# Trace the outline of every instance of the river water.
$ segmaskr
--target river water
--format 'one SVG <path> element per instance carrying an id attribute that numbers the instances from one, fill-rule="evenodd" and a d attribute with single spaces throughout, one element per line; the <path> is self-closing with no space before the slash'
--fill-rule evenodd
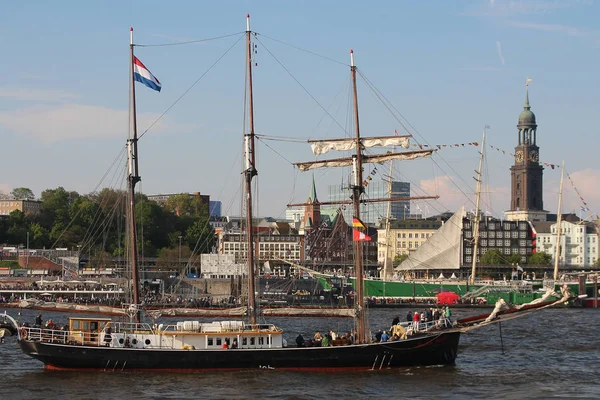
<path id="1" fill-rule="evenodd" d="M 500 399 L 596 399 L 600 398 L 600 342 L 597 337 L 600 324 L 600 309 L 549 309 L 520 319 L 504 322 L 501 327 L 502 338 L 497 324 L 461 336 L 458 357 L 455 366 L 405 368 L 389 370 L 326 373 L 259 370 L 194 373 L 63 372 L 45 371 L 41 363 L 24 355 L 17 346 L 15 337 L 8 338 L 0 347 L 0 399 L 195 399 L 199 398 L 214 399 L 386 399 L 402 398 L 421 399 L 472 399 L 477 398 Z M 287 331 L 286 339 L 291 344 L 299 331 L 306 337 L 312 336 L 316 330 L 325 331 L 333 329 L 342 333 L 352 329 L 352 321 L 343 319 L 307 318 L 273 318 L 269 320 Z M 370 311 L 370 323 L 373 328 L 389 327 L 394 316 L 406 317 L 407 309 L 375 309 Z M 44 319 L 52 318 L 56 322 L 66 322 L 67 314 L 44 312 Z M 459 317 L 485 312 L 480 310 L 456 309 L 452 317 Z M 33 323 L 37 311 L 22 310 L 21 320 Z M 8 309 L 8 313 L 16 317 L 18 310 Z"/>

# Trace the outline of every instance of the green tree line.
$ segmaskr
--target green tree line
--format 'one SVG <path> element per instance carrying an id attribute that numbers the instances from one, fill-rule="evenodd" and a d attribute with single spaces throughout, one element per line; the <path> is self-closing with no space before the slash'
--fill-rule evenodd
<path id="1" fill-rule="evenodd" d="M 83 255 L 100 258 L 123 255 L 126 242 L 126 192 L 107 188 L 100 191 L 84 195 L 60 187 L 44 190 L 41 194 L 40 212 L 36 214 L 26 214 L 17 210 L 6 217 L 0 217 L 0 244 L 25 246 L 29 235 L 29 248 L 34 249 L 67 248 L 71 250 L 80 249 Z M 199 197 L 182 193 L 170 197 L 164 206 L 150 200 L 144 194 L 137 194 L 135 211 L 137 223 L 138 247 L 145 257 L 170 257 L 176 256 L 188 257 L 193 249 L 197 253 L 205 253 L 211 251 L 215 243 L 214 231 L 209 223 L 208 204 L 204 204 Z M 16 188 L 11 194 L 11 199 L 34 199 L 32 191 L 27 188 Z"/>

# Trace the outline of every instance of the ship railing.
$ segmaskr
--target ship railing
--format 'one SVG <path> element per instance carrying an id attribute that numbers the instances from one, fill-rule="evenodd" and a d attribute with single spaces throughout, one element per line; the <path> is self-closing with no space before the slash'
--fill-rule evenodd
<path id="1" fill-rule="evenodd" d="M 118 333 L 153 333 L 154 331 L 153 327 L 147 323 L 138 323 L 116 322 L 112 323 L 113 328 L 113 332 Z"/>
<path id="2" fill-rule="evenodd" d="M 452 321 L 448 318 L 439 318 L 441 319 L 431 321 L 427 321 L 423 322 L 422 321 L 416 322 L 400 322 L 399 325 L 406 329 L 408 334 L 414 334 L 418 333 L 434 331 L 448 328 L 452 326 Z"/>
<path id="3" fill-rule="evenodd" d="M 31 327 L 22 327 L 19 329 L 21 338 L 30 341 L 36 341 L 67 344 L 68 339 L 70 334 L 68 331 L 52 329 L 45 328 Z"/>

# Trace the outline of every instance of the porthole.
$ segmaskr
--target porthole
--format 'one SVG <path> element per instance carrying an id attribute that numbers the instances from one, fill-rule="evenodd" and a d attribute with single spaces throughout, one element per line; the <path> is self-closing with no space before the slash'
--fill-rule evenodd
<path id="1" fill-rule="evenodd" d="M 136 345 L 138 343 L 137 339 L 133 339 L 132 342 L 133 345 Z"/>
<path id="2" fill-rule="evenodd" d="M 151 342 L 150 339 L 146 339 L 145 342 L 146 345 L 150 345 Z"/>
<path id="3" fill-rule="evenodd" d="M 124 339 L 122 338 L 120 338 L 119 341 L 120 344 L 123 344 L 124 343 Z"/>

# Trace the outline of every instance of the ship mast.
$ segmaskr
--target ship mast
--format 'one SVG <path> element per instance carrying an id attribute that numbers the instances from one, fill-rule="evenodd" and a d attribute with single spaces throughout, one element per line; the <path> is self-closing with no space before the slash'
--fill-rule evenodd
<path id="1" fill-rule="evenodd" d="M 385 280 L 389 279 L 391 275 L 390 270 L 390 266 L 389 253 L 391 244 L 389 239 L 390 231 L 391 201 L 387 202 L 387 211 L 385 227 L 385 250 L 383 272 L 381 278 Z M 391 198 L 392 196 L 392 186 L 393 160 L 391 160 L 389 166 L 388 197 Z M 385 291 L 384 294 L 385 297 Z"/>
<path id="2" fill-rule="evenodd" d="M 250 21 L 250 15 L 247 14 L 246 38 L 247 44 L 247 52 L 246 56 L 247 70 L 248 100 L 249 128 L 249 133 L 244 133 L 245 165 L 244 176 L 245 174 L 246 214 L 247 257 L 248 267 L 248 309 L 249 323 L 253 326 L 257 321 L 257 312 L 255 303 L 255 277 L 254 242 L 252 224 L 253 220 L 252 215 L 252 180 L 258 173 L 255 167 L 254 142 L 255 135 L 254 130 L 253 107 L 252 68 L 252 57 Z"/>
<path id="3" fill-rule="evenodd" d="M 353 157 L 354 177 L 354 184 L 352 187 L 352 196 L 354 215 L 360 219 L 360 197 L 364 190 L 362 183 L 362 152 L 360 136 L 356 75 L 356 69 L 353 51 L 350 51 L 351 63 L 351 70 L 353 90 L 354 108 L 354 117 L 356 136 L 356 152 Z M 358 339 L 360 343 L 367 343 L 366 332 L 366 317 L 364 300 L 363 261 L 363 243 L 360 241 L 355 241 L 355 266 L 356 286 L 357 302 L 356 300 L 357 318 L 357 327 Z"/>
<path id="4" fill-rule="evenodd" d="M 130 115 L 131 133 L 127 143 L 128 157 L 128 164 L 129 216 L 131 263 L 133 302 L 136 308 L 139 304 L 139 278 L 138 263 L 137 236 L 135 218 L 135 184 L 141 180 L 139 175 L 138 160 L 138 150 L 137 145 L 138 141 L 137 130 L 136 107 L 135 85 L 134 72 L 134 55 L 133 28 L 130 28 L 130 76 L 131 80 L 130 89 Z M 140 323 L 140 315 L 138 310 L 135 315 L 136 322 Z"/>
<path id="5" fill-rule="evenodd" d="M 354 216 L 360 218 L 360 204 L 365 203 L 385 201 L 415 200 L 411 197 L 403 198 L 367 199 L 361 201 L 361 196 L 364 191 L 364 183 L 362 179 L 362 169 L 363 163 L 383 163 L 394 159 L 405 160 L 412 160 L 431 156 L 435 150 L 431 149 L 397 153 L 372 154 L 362 155 L 363 149 L 378 146 L 401 146 L 406 149 L 410 148 L 409 138 L 412 136 L 360 137 L 356 75 L 356 67 L 354 63 L 354 55 L 351 50 L 351 70 L 354 104 L 354 119 L 356 134 L 354 138 L 315 140 L 308 141 L 311 145 L 313 154 L 317 156 L 329 152 L 330 150 L 345 151 L 355 148 L 355 153 L 351 157 L 347 157 L 294 163 L 302 172 L 317 168 L 344 167 L 352 167 L 354 178 L 351 200 L 347 200 L 332 202 L 320 202 L 321 205 L 328 204 L 352 204 Z M 366 327 L 366 319 L 364 295 L 363 246 L 361 239 L 354 239 L 355 259 L 356 293 L 357 298 L 355 308 L 358 342 L 363 343 L 368 342 Z M 425 196 L 418 199 L 434 199 L 438 196 Z"/>
<path id="6" fill-rule="evenodd" d="M 553 276 L 554 282 L 558 280 L 559 267 L 559 263 L 561 251 L 561 228 L 562 214 L 561 216 L 562 198 L 563 183 L 564 173 L 564 160 L 562 164 L 560 185 L 559 188 L 559 196 L 558 203 L 557 222 L 556 227 L 557 235 L 555 256 L 554 265 L 554 272 Z"/>
<path id="7" fill-rule="evenodd" d="M 476 172 L 478 177 L 474 178 L 477 182 L 476 197 L 476 203 L 474 223 L 473 234 L 473 249 L 472 268 L 470 282 L 471 284 L 475 284 L 476 270 L 477 256 L 478 252 L 479 242 L 480 206 L 481 189 L 483 160 L 484 154 L 485 138 L 487 126 L 484 129 L 480 152 L 479 163 L 479 167 Z"/>

